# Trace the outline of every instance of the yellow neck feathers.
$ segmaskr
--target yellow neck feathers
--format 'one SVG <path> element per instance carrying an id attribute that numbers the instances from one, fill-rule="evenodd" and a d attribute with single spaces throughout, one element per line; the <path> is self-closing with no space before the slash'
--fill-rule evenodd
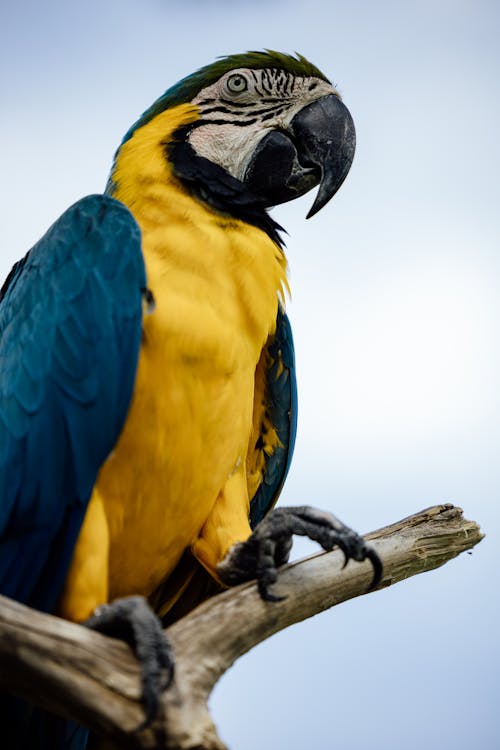
<path id="1" fill-rule="evenodd" d="M 286 259 L 280 247 L 262 230 L 232 217 L 224 215 L 193 197 L 176 177 L 167 158 L 166 146 L 178 128 L 198 119 L 198 109 L 192 105 L 180 105 L 158 115 L 148 123 L 134 132 L 133 136 L 120 147 L 112 177 L 115 186 L 114 197 L 126 204 L 134 215 L 142 231 L 144 254 L 148 271 L 148 283 L 154 288 L 153 274 L 164 276 L 168 269 L 172 272 L 171 281 L 174 287 L 181 271 L 182 282 L 193 286 L 193 290 L 212 298 L 220 294 L 239 296 L 241 313 L 252 330 L 256 345 L 262 348 L 269 334 L 274 331 L 278 298 L 283 303 L 288 286 L 286 276 Z M 153 258 L 161 262 L 160 267 Z"/>

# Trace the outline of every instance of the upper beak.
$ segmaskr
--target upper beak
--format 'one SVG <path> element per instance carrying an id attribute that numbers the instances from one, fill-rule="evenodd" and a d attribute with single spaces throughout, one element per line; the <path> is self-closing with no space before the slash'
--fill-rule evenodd
<path id="1" fill-rule="evenodd" d="M 320 170 L 320 186 L 315 200 L 307 216 L 309 218 L 319 211 L 333 196 L 340 187 L 348 173 L 354 157 L 356 137 L 354 123 L 348 109 L 337 96 L 328 95 L 307 106 L 294 117 L 291 124 L 294 135 L 301 147 L 303 156 Z"/>
<path id="2" fill-rule="evenodd" d="M 353 121 L 348 109 L 337 96 L 330 94 L 306 106 L 293 118 L 287 131 L 272 130 L 258 144 L 245 175 L 245 181 L 253 192 L 264 198 L 268 205 L 275 205 L 298 197 L 319 184 L 317 196 L 307 216 L 309 218 L 319 211 L 335 194 L 344 180 L 351 166 L 355 149 L 355 130 Z"/>

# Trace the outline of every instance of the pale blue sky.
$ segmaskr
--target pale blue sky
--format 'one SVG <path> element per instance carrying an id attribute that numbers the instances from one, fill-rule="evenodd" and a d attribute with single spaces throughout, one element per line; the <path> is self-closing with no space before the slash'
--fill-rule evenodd
<path id="1" fill-rule="evenodd" d="M 1 276 L 72 201 L 103 188 L 114 150 L 128 127 L 153 100 L 177 79 L 222 54 L 266 47 L 305 54 L 336 81 L 357 124 L 358 148 L 351 174 L 333 202 L 311 221 L 304 221 L 311 195 L 274 212 L 287 229 L 293 301 L 288 305 L 296 337 L 300 404 L 299 434 L 294 464 L 282 499 L 288 504 L 310 503 L 330 509 L 362 532 L 369 530 L 435 503 L 452 501 L 481 523 L 488 537 L 471 556 L 465 555 L 440 570 L 344 605 L 274 637 L 238 662 L 217 688 L 211 704 L 222 735 L 233 750 L 368 748 L 372 750 L 464 750 L 472 745 L 485 750 L 500 748 L 497 550 L 500 527 L 500 346 L 500 234 L 498 225 L 500 4 L 483 0 L 360 1 L 170 2 L 163 0 L 92 0 L 77 2 L 20 0 L 0 7 L 1 143 Z"/>

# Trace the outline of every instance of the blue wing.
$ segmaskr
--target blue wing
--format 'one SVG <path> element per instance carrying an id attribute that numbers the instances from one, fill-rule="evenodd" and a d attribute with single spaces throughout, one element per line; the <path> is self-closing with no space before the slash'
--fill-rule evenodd
<path id="1" fill-rule="evenodd" d="M 283 486 L 291 463 L 295 441 L 297 425 L 297 392 L 294 350 L 291 326 L 285 313 L 279 308 L 275 335 L 268 344 L 264 354 L 266 366 L 264 373 L 265 380 L 264 395 L 264 408 L 266 416 L 276 431 L 279 441 L 271 454 L 262 449 L 262 440 L 257 441 L 256 449 L 261 449 L 264 457 L 264 464 L 260 484 L 250 504 L 250 521 L 252 529 L 259 523 L 276 502 Z"/>
<path id="2" fill-rule="evenodd" d="M 98 470 L 114 446 L 125 420 L 132 395 L 141 338 L 142 296 L 146 283 L 139 228 L 129 211 L 119 202 L 106 196 L 96 195 L 84 198 L 67 210 L 22 261 L 15 265 L 2 290 L 0 305 L 0 593 L 42 610 L 52 611 L 60 593 Z"/>

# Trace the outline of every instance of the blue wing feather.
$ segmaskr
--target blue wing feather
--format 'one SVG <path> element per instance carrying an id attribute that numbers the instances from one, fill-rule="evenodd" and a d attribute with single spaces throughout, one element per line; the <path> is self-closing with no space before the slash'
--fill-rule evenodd
<path id="1" fill-rule="evenodd" d="M 295 441 L 297 425 L 297 391 L 293 339 L 290 323 L 284 311 L 279 308 L 275 335 L 268 347 L 270 365 L 267 370 L 266 390 L 268 415 L 277 432 L 280 442 L 271 455 L 266 455 L 262 481 L 252 500 L 250 508 L 250 521 L 252 529 L 258 524 L 275 504 L 285 481 L 291 463 Z"/>
<path id="2" fill-rule="evenodd" d="M 146 285 L 139 228 L 127 208 L 110 197 L 98 195 L 86 197 L 67 210 L 23 260 L 15 266 L 1 292 L 0 317 L 0 592 L 48 612 L 53 609 L 57 600 L 99 468 L 115 444 L 125 420 L 133 389 L 141 337 L 142 291 Z"/>
<path id="3" fill-rule="evenodd" d="M 142 328 L 142 292 L 146 284 L 139 229 L 128 209 L 113 198 L 97 195 L 86 197 L 67 210 L 30 252 L 15 265 L 0 292 L 0 592 L 44 611 L 53 610 L 63 584 L 98 471 L 117 440 L 126 417 L 134 385 Z M 84 750 L 88 730 L 55 717 L 14 698 L 0 695 L 0 722 L 2 726 L 2 746 L 25 750 L 48 749 Z"/>

